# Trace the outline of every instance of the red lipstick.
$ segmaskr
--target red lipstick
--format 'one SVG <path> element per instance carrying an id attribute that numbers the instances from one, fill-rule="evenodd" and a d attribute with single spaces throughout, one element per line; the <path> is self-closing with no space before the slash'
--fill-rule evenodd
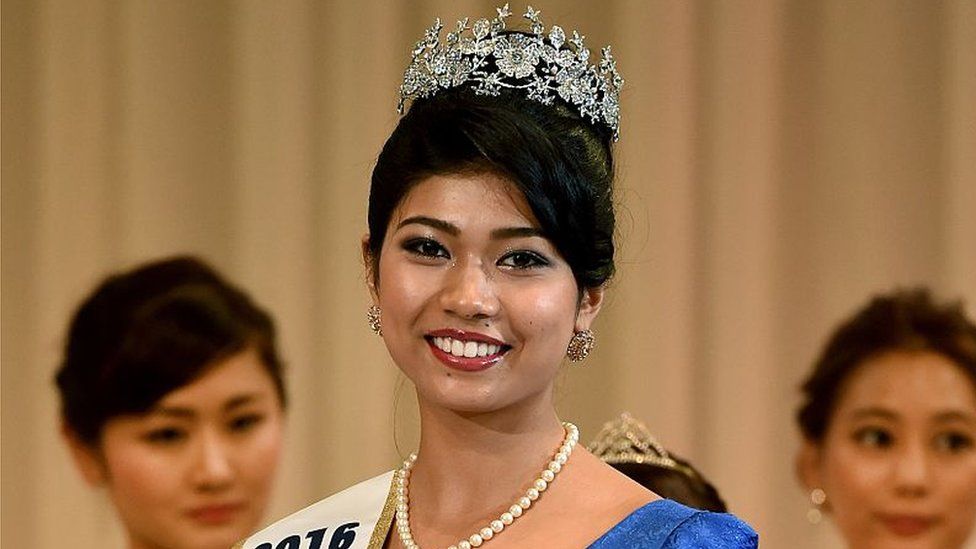
<path id="1" fill-rule="evenodd" d="M 472 372 L 485 370 L 495 365 L 511 347 L 499 340 L 483 334 L 454 329 L 439 329 L 427 334 L 426 339 L 434 356 L 447 366 L 456 370 Z M 472 342 L 499 347 L 496 352 L 485 356 L 465 357 L 457 356 L 438 347 L 435 343 L 433 338 L 449 338 L 455 341 Z"/>

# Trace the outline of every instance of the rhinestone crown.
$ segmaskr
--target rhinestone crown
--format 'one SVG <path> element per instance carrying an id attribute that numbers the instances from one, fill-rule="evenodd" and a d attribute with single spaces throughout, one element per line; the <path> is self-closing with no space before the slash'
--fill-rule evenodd
<path id="1" fill-rule="evenodd" d="M 586 448 L 605 462 L 611 464 L 629 463 L 648 464 L 668 469 L 683 471 L 681 466 L 672 458 L 664 447 L 660 444 L 643 423 L 624 411 L 617 420 L 606 422 L 596 439 Z"/>
<path id="2" fill-rule="evenodd" d="M 584 46 L 584 37 L 574 30 L 569 38 L 561 27 L 553 25 L 546 35 L 539 11 L 529 6 L 523 17 L 530 22 L 530 31 L 506 32 L 506 21 L 512 14 L 507 3 L 492 20 L 480 19 L 470 26 L 468 18 L 458 21 L 455 29 L 441 42 L 442 23 L 438 18 L 414 48 L 399 91 L 398 112 L 402 114 L 407 100 L 432 96 L 437 92 L 467 84 L 478 94 L 497 96 L 503 88 L 524 90 L 528 98 L 549 105 L 557 96 L 577 108 L 581 116 L 612 129 L 614 141 L 619 137 L 619 94 L 623 81 L 617 71 L 609 46 L 602 48 L 602 58 L 598 65 L 589 65 L 590 51 Z"/>

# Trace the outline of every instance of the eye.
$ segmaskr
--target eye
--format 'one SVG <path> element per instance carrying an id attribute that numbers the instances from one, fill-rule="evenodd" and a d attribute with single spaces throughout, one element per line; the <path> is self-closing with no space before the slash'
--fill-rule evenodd
<path id="1" fill-rule="evenodd" d="M 957 432 L 946 432 L 938 435 L 934 440 L 934 444 L 937 450 L 953 454 L 958 453 L 971 448 L 974 446 L 974 439 L 965 433 Z"/>
<path id="2" fill-rule="evenodd" d="M 510 252 L 505 255 L 498 261 L 498 265 L 501 266 L 519 270 L 525 270 L 543 267 L 550 265 L 549 261 L 538 253 L 525 250 L 519 250 Z"/>
<path id="3" fill-rule="evenodd" d="M 150 430 L 143 438 L 152 444 L 165 445 L 169 445 L 177 443 L 187 438 L 188 434 L 186 430 L 175 427 L 164 427 Z"/>
<path id="4" fill-rule="evenodd" d="M 260 414 L 246 414 L 234 418 L 229 422 L 228 426 L 231 431 L 238 432 L 244 432 L 253 428 L 264 420 L 264 416 Z"/>
<path id="5" fill-rule="evenodd" d="M 854 439 L 859 445 L 871 448 L 884 449 L 890 447 L 894 442 L 894 436 L 888 430 L 877 427 L 867 427 L 858 430 L 854 434 Z"/>
<path id="6" fill-rule="evenodd" d="M 410 239 L 403 243 L 402 247 L 407 251 L 422 258 L 433 259 L 440 258 L 449 259 L 450 255 L 446 249 L 439 243 L 435 239 L 425 237 Z"/>

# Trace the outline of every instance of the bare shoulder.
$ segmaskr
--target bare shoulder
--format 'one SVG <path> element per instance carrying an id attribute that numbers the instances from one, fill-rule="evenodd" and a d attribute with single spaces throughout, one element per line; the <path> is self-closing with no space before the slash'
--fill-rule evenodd
<path id="1" fill-rule="evenodd" d="M 590 512 L 604 515 L 615 524 L 637 509 L 651 502 L 662 498 L 584 450 L 574 457 L 578 470 L 573 483 L 587 497 L 579 499 L 585 501 Z"/>
<path id="2" fill-rule="evenodd" d="M 544 497 L 533 508 L 533 512 L 524 514 L 519 537 L 507 541 L 504 537 L 497 538 L 498 549 L 506 549 L 510 547 L 549 546 L 552 539 L 560 539 L 565 546 L 586 547 L 644 505 L 661 498 L 610 467 L 581 447 L 576 448 L 570 461 L 563 469 Z"/>

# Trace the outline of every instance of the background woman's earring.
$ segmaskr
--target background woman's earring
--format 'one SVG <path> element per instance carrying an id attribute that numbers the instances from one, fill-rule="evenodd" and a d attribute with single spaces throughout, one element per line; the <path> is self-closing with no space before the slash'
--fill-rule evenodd
<path id="1" fill-rule="evenodd" d="M 574 333 L 568 346 L 566 354 L 571 361 L 575 362 L 579 362 L 585 359 L 595 346 L 595 337 L 592 331 L 586 329 Z"/>
<path id="2" fill-rule="evenodd" d="M 370 328 L 377 336 L 382 336 L 381 315 L 381 309 L 375 305 L 369 307 L 367 314 L 367 320 Z"/>
<path id="3" fill-rule="evenodd" d="M 807 519 L 812 524 L 817 524 L 821 522 L 823 518 L 823 509 L 827 499 L 825 491 L 820 488 L 813 488 L 810 493 L 810 500 L 813 506 L 807 513 Z"/>

